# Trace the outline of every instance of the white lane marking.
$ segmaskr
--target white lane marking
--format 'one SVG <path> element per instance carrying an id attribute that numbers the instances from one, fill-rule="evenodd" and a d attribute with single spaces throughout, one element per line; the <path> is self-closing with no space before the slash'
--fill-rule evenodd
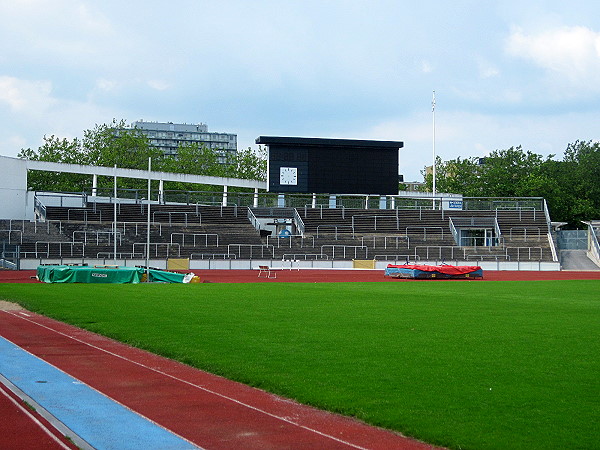
<path id="1" fill-rule="evenodd" d="M 50 437 L 56 442 L 63 448 L 67 450 L 71 449 L 64 443 L 49 429 L 23 406 L 19 403 L 13 398 L 0 386 L 0 392 L 7 398 L 16 406 L 30 419 L 39 427 Z"/>

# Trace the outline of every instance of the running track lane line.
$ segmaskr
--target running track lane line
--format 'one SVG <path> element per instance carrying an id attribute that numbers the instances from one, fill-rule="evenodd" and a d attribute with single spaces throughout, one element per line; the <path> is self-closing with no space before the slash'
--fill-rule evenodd
<path id="1" fill-rule="evenodd" d="M 143 417 L 55 367 L 30 353 L 4 338 L 0 337 L 0 352 L 3 356 L 0 360 L 0 372 L 10 383 L 40 406 L 59 422 L 65 426 L 91 448 L 114 449 L 198 449 L 195 445 L 187 441 Z"/>
<path id="2" fill-rule="evenodd" d="M 61 331 L 56 328 L 65 327 L 68 331 L 72 330 L 80 331 L 86 336 L 97 336 L 110 347 L 111 342 L 120 349 L 126 347 L 135 352 L 142 352 L 141 350 L 129 347 L 94 334 L 35 314 L 22 311 L 5 311 L 7 314 L 89 347 L 155 373 L 222 399 L 265 416 L 331 440 L 348 447 L 362 449 L 378 446 L 376 441 L 365 440 L 365 436 L 361 436 L 364 443 L 360 445 L 337 437 L 331 434 L 303 424 L 284 415 L 276 414 L 250 404 L 174 375 L 126 357 L 122 355 L 77 338 Z M 365 425 L 359 422 L 357 426 L 376 430 L 380 434 L 381 444 L 385 442 L 396 448 L 417 448 L 430 449 L 434 447 L 424 443 L 404 437 L 399 434 Z M 207 374 L 206 375 L 224 380 L 226 382 L 233 383 L 219 377 Z M 50 322 L 53 326 L 44 325 L 41 321 Z M 297 417 L 302 419 L 303 412 L 299 412 Z M 327 424 L 330 428 L 335 429 L 331 424 Z M 155 358 L 161 358 L 155 355 L 150 355 Z M 348 421 L 353 419 L 343 418 Z M 355 433 L 354 438 L 360 433 Z M 263 390 L 259 392 L 266 394 Z M 284 403 L 285 400 L 278 400 Z M 348 434 L 352 434 L 351 430 Z"/>

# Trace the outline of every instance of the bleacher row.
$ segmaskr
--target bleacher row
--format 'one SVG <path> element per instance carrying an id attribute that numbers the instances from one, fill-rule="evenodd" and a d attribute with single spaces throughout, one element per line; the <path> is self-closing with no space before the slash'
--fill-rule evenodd
<path id="1" fill-rule="evenodd" d="M 451 211 L 419 209 L 407 210 L 300 208 L 295 211 L 296 227 L 302 231 L 288 236 L 262 235 L 251 223 L 247 207 L 183 205 L 152 205 L 150 212 L 150 258 L 333 260 L 370 259 L 393 261 L 519 261 L 553 261 L 548 234 L 548 226 L 544 212 L 537 210 Z M 0 239 L 20 246 L 21 258 L 114 258 L 116 237 L 116 257 L 120 259 L 146 258 L 148 210 L 141 204 L 117 204 L 116 234 L 114 228 L 114 204 L 90 203 L 86 208 L 46 207 L 46 222 L 0 221 Z M 452 227 L 464 228 L 491 227 L 491 223 L 499 232 L 494 246 L 478 245 L 458 245 Z M 258 217 L 267 215 L 266 211 L 256 208 L 251 215 Z M 277 208 L 267 211 L 270 218 L 278 215 Z"/>

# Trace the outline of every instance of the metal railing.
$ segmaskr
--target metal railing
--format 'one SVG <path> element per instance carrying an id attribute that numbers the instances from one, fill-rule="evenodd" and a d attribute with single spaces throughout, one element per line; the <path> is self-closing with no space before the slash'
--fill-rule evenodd
<path id="1" fill-rule="evenodd" d="M 306 204 L 303 206 L 304 212 L 304 217 L 307 217 L 308 211 L 316 209 L 319 210 L 320 219 L 323 219 L 323 209 L 328 210 L 330 209 L 336 211 L 341 211 L 341 218 L 345 220 L 345 211 L 346 207 L 343 205 L 336 204 L 335 208 L 333 208 L 328 204 L 314 204 L 314 208 L 312 204 Z"/>
<path id="2" fill-rule="evenodd" d="M 158 258 L 159 248 L 165 248 L 166 256 L 174 256 L 181 257 L 181 252 L 180 245 L 176 243 L 153 243 L 149 243 L 150 251 L 148 256 L 152 256 L 152 249 L 154 249 L 154 256 Z M 147 243 L 133 243 L 133 253 L 141 253 L 146 257 L 146 251 Z M 138 248 L 142 247 L 143 251 L 138 251 L 136 252 L 136 248 L 140 249 Z M 176 255 L 172 255 L 172 250 L 176 250 Z"/>
<path id="3" fill-rule="evenodd" d="M 510 256 L 505 254 L 501 255 L 490 255 L 472 254 L 468 254 L 465 259 L 468 260 L 475 260 L 480 261 L 491 260 L 498 261 L 500 260 L 509 261 L 511 260 Z"/>
<path id="4" fill-rule="evenodd" d="M 72 241 L 74 243 L 81 243 L 88 244 L 88 235 L 94 237 L 95 237 L 95 245 L 105 244 L 109 244 L 114 243 L 115 234 L 120 246 L 122 242 L 122 235 L 120 232 L 106 231 L 82 231 L 78 230 L 73 232 Z M 83 238 L 79 240 L 75 237 L 79 235 L 83 235 Z M 94 243 L 93 239 L 90 243 Z"/>
<path id="5" fill-rule="evenodd" d="M 71 219 L 71 213 L 82 213 L 83 215 L 83 220 L 86 224 L 90 221 L 92 220 L 88 220 L 88 214 L 98 214 L 98 220 L 96 221 L 102 222 L 102 211 L 91 211 L 91 210 L 76 208 L 78 209 L 71 209 L 71 208 L 67 210 L 67 220 L 70 221 L 75 221 L 78 219 Z"/>
<path id="6" fill-rule="evenodd" d="M 414 253 L 413 257 L 422 257 L 428 260 L 435 259 L 443 260 L 444 259 L 466 259 L 467 249 L 463 247 L 449 246 L 414 246 Z"/>
<path id="7" fill-rule="evenodd" d="M 353 215 L 351 218 L 351 222 L 353 230 L 356 228 L 355 218 L 358 220 L 365 218 L 365 219 L 370 218 L 374 219 L 374 231 L 377 231 L 377 219 L 390 219 L 390 217 L 389 216 L 379 215 Z M 396 228 L 398 228 L 398 218 L 396 218 Z"/>
<path id="8" fill-rule="evenodd" d="M 321 245 L 321 254 L 329 254 L 325 251 L 331 248 L 331 258 L 336 260 L 336 251 L 337 253 L 341 252 L 342 254 L 341 258 L 344 259 L 351 257 L 353 252 L 353 259 L 363 259 L 367 259 L 368 255 L 368 247 L 364 246 L 358 246 L 336 245 Z M 361 252 L 359 258 L 359 249 Z"/>
<path id="9" fill-rule="evenodd" d="M 534 236 L 529 238 L 531 239 L 535 238 L 536 240 L 540 240 L 542 236 L 541 231 L 539 227 L 511 227 L 509 230 L 509 240 L 517 239 L 521 239 L 527 242 L 528 236 L 528 229 L 531 237 L 532 233 Z M 515 237 L 513 237 L 513 230 L 515 230 Z M 518 230 L 522 230 L 522 233 L 517 233 Z"/>
<path id="10" fill-rule="evenodd" d="M 494 236 L 462 236 L 460 239 L 460 247 L 483 247 L 488 248 L 501 247 L 503 242 L 503 238 Z"/>
<path id="11" fill-rule="evenodd" d="M 231 259 L 237 259 L 237 256 L 235 254 L 225 253 L 191 253 L 190 255 L 190 259 L 203 259 L 201 260 L 208 259 L 224 259 L 222 260 Z"/>
<path id="12" fill-rule="evenodd" d="M 405 232 L 408 236 L 409 231 L 407 230 L 423 230 L 423 240 L 427 241 L 427 230 L 439 230 L 442 233 L 438 233 L 432 232 L 430 231 L 430 235 L 432 234 L 436 236 L 440 235 L 441 234 L 441 239 L 444 239 L 444 228 L 435 226 L 424 227 L 412 226 L 407 226 L 409 227 L 405 227 Z"/>
<path id="13" fill-rule="evenodd" d="M 293 220 L 296 227 L 296 229 L 299 233 L 300 235 L 304 236 L 305 232 L 305 225 L 297 209 L 294 209 L 294 211 Z"/>
<path id="14" fill-rule="evenodd" d="M 37 241 L 34 245 L 34 252 L 21 252 L 25 255 L 33 253 L 35 258 L 38 258 L 40 254 L 45 254 L 49 259 L 51 254 L 58 253 L 58 257 L 71 257 L 75 256 L 79 257 L 83 257 L 85 253 L 85 244 L 81 243 L 65 242 L 47 242 Z M 66 247 L 65 251 L 62 250 Z"/>
<path id="15" fill-rule="evenodd" d="M 593 224 L 590 222 L 585 222 L 588 226 L 588 257 L 598 265 L 600 265 L 600 245 L 598 240 L 598 236 L 597 232 L 594 228 Z"/>
<path id="16" fill-rule="evenodd" d="M 34 213 L 36 220 L 36 222 L 39 221 L 43 222 L 46 221 L 46 214 L 47 214 L 45 206 L 35 193 L 34 195 Z"/>
<path id="17" fill-rule="evenodd" d="M 18 233 L 19 235 L 19 243 L 22 244 L 23 242 L 23 231 L 18 229 L 12 229 L 8 228 L 10 229 L 4 229 L 0 230 L 0 237 L 3 233 L 7 233 L 8 241 L 9 244 L 13 243 L 12 234 L 14 233 Z"/>
<path id="18" fill-rule="evenodd" d="M 20 260 L 21 254 L 19 245 L 9 244 L 3 241 L 1 243 L 2 245 L 0 251 L 0 267 L 7 269 L 16 270 L 20 270 Z"/>
<path id="19" fill-rule="evenodd" d="M 452 235 L 454 239 L 454 242 L 458 245 L 460 245 L 460 238 L 459 233 L 454 223 L 452 218 L 449 218 L 449 224 Z"/>
<path id="20" fill-rule="evenodd" d="M 201 214 L 194 213 L 182 211 L 154 211 L 152 214 L 152 222 L 156 222 L 156 216 L 164 215 L 168 215 L 168 222 L 169 226 L 172 226 L 172 223 L 184 223 L 187 227 L 189 222 L 188 220 L 188 216 L 194 217 L 198 217 L 198 222 L 192 222 L 195 224 L 201 225 L 202 221 L 201 218 Z M 174 222 L 171 217 L 177 217 L 177 215 L 181 215 L 185 218 L 184 222 Z"/>
<path id="21" fill-rule="evenodd" d="M 126 252 L 117 252 L 116 254 L 118 259 L 141 259 L 145 257 L 145 255 L 140 253 Z M 115 252 L 99 252 L 96 254 L 96 258 L 101 259 L 106 259 L 115 258 Z"/>
<path id="22" fill-rule="evenodd" d="M 315 248 L 315 236 L 310 236 L 306 237 L 301 235 L 290 235 L 288 236 L 267 236 L 267 245 L 272 245 L 277 248 L 281 248 L 283 246 L 287 247 L 292 248 L 292 243 L 300 242 L 300 248 Z M 304 245 L 307 240 L 310 245 Z M 283 241 L 284 245 L 281 245 Z"/>
<path id="23" fill-rule="evenodd" d="M 543 260 L 543 247 L 510 247 L 506 249 L 507 256 L 510 250 L 514 252 L 516 249 L 516 258 L 518 261 L 527 260 Z M 533 258 L 532 257 L 532 252 L 534 253 Z M 527 256 L 525 259 L 525 254 Z"/>
<path id="24" fill-rule="evenodd" d="M 192 239 L 192 246 L 195 247 L 197 246 L 196 239 L 204 238 L 204 246 L 209 247 L 209 238 L 214 238 L 214 246 L 219 246 L 219 235 L 215 233 L 171 233 L 170 238 L 170 243 L 172 244 L 177 243 L 185 247 L 186 245 L 186 237 L 188 240 Z M 181 242 L 175 242 L 173 238 L 177 239 L 178 236 L 181 237 Z"/>
<path id="25" fill-rule="evenodd" d="M 293 253 L 295 254 L 283 254 L 283 259 L 288 260 L 299 260 L 301 259 L 306 261 L 307 260 L 318 260 L 322 259 L 324 260 L 328 260 L 330 259 L 328 255 L 320 254 L 297 254 Z"/>
<path id="26" fill-rule="evenodd" d="M 420 261 L 420 257 L 417 255 L 412 254 L 396 255 L 379 254 L 374 256 L 375 261 L 376 260 L 391 261 L 389 260 L 396 261 L 401 261 L 403 260 L 407 262 L 411 260 L 412 259 L 416 261 Z"/>
<path id="27" fill-rule="evenodd" d="M 319 238 L 319 233 L 320 229 L 329 228 L 333 228 L 335 231 L 335 240 L 338 240 L 338 229 L 348 228 L 350 229 L 352 233 L 352 237 L 354 238 L 354 229 L 352 226 L 348 225 L 318 225 L 316 231 L 316 237 Z"/>
<path id="28" fill-rule="evenodd" d="M 410 248 L 410 240 L 409 236 L 405 235 L 401 235 L 397 236 L 388 235 L 386 236 L 365 236 L 361 237 L 361 245 L 365 246 L 369 246 L 372 248 L 378 248 L 377 241 L 383 241 L 383 248 L 387 249 L 388 247 L 397 249 L 400 248 L 399 244 L 400 240 L 404 240 L 406 244 L 406 248 Z M 388 241 L 395 242 L 395 246 L 391 244 L 388 244 Z M 372 245 L 366 241 L 372 241 Z"/>
<path id="29" fill-rule="evenodd" d="M 251 259 L 259 257 L 263 259 L 265 258 L 265 252 L 268 252 L 267 256 L 273 258 L 275 254 L 275 248 L 271 245 L 245 244 L 228 244 L 228 254 L 235 253 L 240 259 L 241 257 L 242 249 L 248 249 L 250 254 L 249 257 Z M 237 248 L 238 252 L 236 253 L 231 250 Z"/>
<path id="30" fill-rule="evenodd" d="M 254 213 L 251 208 L 248 208 L 247 211 L 247 217 L 250 222 L 256 230 L 260 230 L 260 223 Z"/>

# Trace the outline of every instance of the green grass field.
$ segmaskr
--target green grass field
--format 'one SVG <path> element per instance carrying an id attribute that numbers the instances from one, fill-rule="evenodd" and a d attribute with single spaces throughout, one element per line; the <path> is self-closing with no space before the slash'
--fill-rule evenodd
<path id="1" fill-rule="evenodd" d="M 289 284 L 285 283 L 166 285 L 82 285 L 0 284 L 0 298 L 16 301 L 29 309 L 184 362 L 315 406 L 355 417 L 439 445 L 462 449 L 509 448 L 600 448 L 600 281 L 567 281 L 437 282 Z"/>

